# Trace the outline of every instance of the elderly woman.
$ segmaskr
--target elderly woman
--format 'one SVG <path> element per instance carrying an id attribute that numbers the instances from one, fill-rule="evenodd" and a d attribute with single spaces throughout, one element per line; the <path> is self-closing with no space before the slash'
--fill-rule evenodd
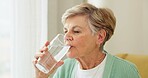
<path id="1" fill-rule="evenodd" d="M 62 61 L 58 62 L 58 63 L 53 70 L 47 74 L 45 74 L 41 72 L 36 68 L 36 78 L 46 78 L 50 77 L 50 74 L 56 69 L 55 73 L 53 77 L 54 78 L 140 78 L 139 74 L 134 64 L 131 63 L 112 55 L 105 51 L 103 47 L 106 42 L 110 39 L 114 32 L 116 23 L 116 20 L 111 10 L 107 8 L 98 8 L 90 4 L 86 3 L 81 4 L 73 7 L 69 9 L 64 13 L 62 18 L 62 22 L 64 26 L 65 37 L 65 41 L 66 45 L 70 45 L 72 47 L 68 50 L 70 51 L 67 54 L 68 60 L 67 58 L 64 62 Z M 47 51 L 48 50 L 46 46 L 48 46 L 49 42 L 45 43 L 45 47 L 41 50 L 40 54 L 35 54 L 36 59 L 33 64 L 36 64 L 38 58 L 43 56 Z M 41 52 L 45 52 L 44 54 Z"/>

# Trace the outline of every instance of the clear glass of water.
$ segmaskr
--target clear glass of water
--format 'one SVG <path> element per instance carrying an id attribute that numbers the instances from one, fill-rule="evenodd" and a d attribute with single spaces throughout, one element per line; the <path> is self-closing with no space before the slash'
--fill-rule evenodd
<path id="1" fill-rule="evenodd" d="M 47 73 L 51 71 L 58 62 L 65 56 L 68 51 L 70 47 L 70 46 L 65 45 L 64 42 L 64 35 L 62 34 L 58 34 L 50 43 L 49 47 L 48 45 L 49 52 L 42 58 L 43 59 L 39 58 L 37 63 L 36 66 L 39 70 L 47 74 Z"/>

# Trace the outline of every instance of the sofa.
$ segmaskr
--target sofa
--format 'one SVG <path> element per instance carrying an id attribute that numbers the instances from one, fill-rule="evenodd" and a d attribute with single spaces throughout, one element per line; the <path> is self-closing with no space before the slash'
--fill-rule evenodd
<path id="1" fill-rule="evenodd" d="M 132 54 L 125 53 L 121 54 L 117 54 L 118 57 L 122 58 L 131 62 L 135 64 L 136 65 L 141 76 L 141 78 L 148 78 L 148 55 Z"/>

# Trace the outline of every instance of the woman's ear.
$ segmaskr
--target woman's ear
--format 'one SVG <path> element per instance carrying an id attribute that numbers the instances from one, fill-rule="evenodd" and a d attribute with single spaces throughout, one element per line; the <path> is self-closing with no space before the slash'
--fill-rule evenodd
<path id="1" fill-rule="evenodd" d="M 98 37 L 98 42 L 96 43 L 101 44 L 104 42 L 106 35 L 106 31 L 103 29 L 100 30 L 100 32 L 99 30 L 97 35 L 98 35 L 97 39 Z"/>

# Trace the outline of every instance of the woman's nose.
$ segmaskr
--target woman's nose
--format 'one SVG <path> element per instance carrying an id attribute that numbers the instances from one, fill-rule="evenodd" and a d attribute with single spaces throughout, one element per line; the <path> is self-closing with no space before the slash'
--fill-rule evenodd
<path id="1" fill-rule="evenodd" d="M 72 41 L 73 39 L 73 37 L 69 34 L 65 34 L 65 41 Z"/>
<path id="2" fill-rule="evenodd" d="M 72 41 L 73 39 L 73 37 L 71 36 L 65 36 L 65 40 L 68 41 Z"/>

